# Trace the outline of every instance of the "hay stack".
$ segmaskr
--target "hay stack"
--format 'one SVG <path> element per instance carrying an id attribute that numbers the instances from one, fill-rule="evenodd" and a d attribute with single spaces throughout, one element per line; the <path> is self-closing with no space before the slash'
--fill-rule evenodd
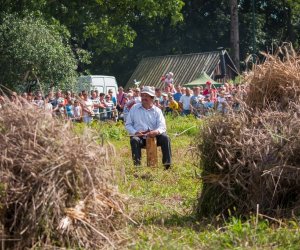
<path id="1" fill-rule="evenodd" d="M 198 151 L 203 169 L 203 191 L 200 196 L 197 209 L 199 215 L 205 216 L 216 215 L 221 213 L 226 214 L 230 211 L 239 215 L 247 215 L 252 212 L 257 212 L 271 216 L 289 216 L 300 212 L 300 197 L 298 190 L 300 190 L 300 100 L 300 56 L 296 55 L 291 46 L 287 45 L 279 48 L 277 55 L 270 55 L 264 54 L 266 60 L 263 64 L 255 66 L 254 70 L 248 74 L 247 82 L 250 88 L 245 104 L 243 102 L 240 114 L 229 113 L 225 116 L 217 116 L 209 118 L 206 122 L 201 132 L 198 145 Z"/>
<path id="2" fill-rule="evenodd" d="M 253 114 L 247 111 L 240 114 L 229 114 L 225 116 L 217 116 L 210 118 L 201 130 L 198 147 L 201 160 L 203 188 L 198 204 L 197 211 L 200 216 L 209 216 L 228 213 L 229 209 L 239 215 L 246 215 L 252 212 L 257 212 L 257 204 L 259 204 L 259 212 L 271 216 L 287 216 L 300 211 L 300 136 L 300 105 L 294 105 L 288 112 L 266 111 Z"/>
<path id="3" fill-rule="evenodd" d="M 89 133 L 84 136 L 75 135 L 72 131 L 72 124 L 59 121 L 39 110 L 30 107 L 26 108 L 8 102 L 4 108 L 0 109 L 0 149 L 1 181 L 5 189 L 4 195 L 0 197 L 0 203 L 3 208 L 0 215 L 8 238 L 15 239 L 10 247 L 14 249 L 21 249 L 33 247 L 45 248 L 51 246 L 73 248 L 98 249 L 107 245 L 112 248 L 116 243 L 116 231 L 124 221 L 124 202 L 112 184 L 111 172 L 107 166 L 108 152 L 106 148 L 98 145 L 90 138 Z"/>
<path id="4" fill-rule="evenodd" d="M 255 66 L 253 71 L 250 72 L 246 78 L 246 80 L 249 84 L 250 90 L 246 102 L 250 108 L 262 110 L 267 108 L 272 107 L 276 110 L 278 109 L 283 111 L 287 110 L 290 102 L 298 102 L 300 95 L 300 56 L 296 54 L 291 45 L 287 45 L 280 48 L 277 53 L 273 55 L 262 53 L 265 58 L 265 63 Z"/>

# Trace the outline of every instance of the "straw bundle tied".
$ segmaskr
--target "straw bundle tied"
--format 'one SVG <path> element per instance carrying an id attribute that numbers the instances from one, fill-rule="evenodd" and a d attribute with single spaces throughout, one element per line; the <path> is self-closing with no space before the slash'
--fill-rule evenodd
<path id="1" fill-rule="evenodd" d="M 250 88 L 247 96 L 246 103 L 241 103 L 241 110 L 238 114 L 230 112 L 225 116 L 216 116 L 208 118 L 201 129 L 197 146 L 197 151 L 201 160 L 203 189 L 198 202 L 197 211 L 200 216 L 209 216 L 232 213 L 239 215 L 249 215 L 249 213 L 261 213 L 267 216 L 292 216 L 300 212 L 300 119 L 300 58 L 289 44 L 280 47 L 275 55 L 264 54 L 265 60 L 263 64 L 255 65 L 253 71 L 248 73 L 246 80 Z"/>
<path id="2" fill-rule="evenodd" d="M 295 104 L 288 112 L 270 111 L 251 113 L 247 110 L 239 114 L 232 113 L 225 116 L 218 116 L 210 118 L 205 124 L 199 137 L 198 150 L 201 159 L 203 188 L 198 205 L 198 214 L 202 216 L 208 216 L 231 212 L 235 212 L 240 215 L 246 215 L 251 212 L 255 212 L 259 203 L 260 212 L 266 215 L 275 216 L 289 216 L 300 211 L 300 164 L 300 104 Z"/>
<path id="3" fill-rule="evenodd" d="M 249 84 L 250 90 L 246 102 L 248 106 L 254 109 L 264 109 L 272 106 L 283 111 L 287 109 L 289 102 L 295 102 L 299 101 L 300 93 L 300 56 L 296 54 L 291 45 L 287 44 L 286 46 L 280 47 L 275 55 L 265 54 L 267 53 L 261 53 L 265 58 L 264 64 L 255 65 L 254 70 L 249 73 L 246 77 L 246 80 Z"/>
<path id="4" fill-rule="evenodd" d="M 12 103 L 7 103 L 0 111 L 0 149 L 1 181 L 4 186 L 5 191 L 0 197 L 0 203 L 2 207 L 1 217 L 7 236 L 16 239 L 10 247 L 16 249 L 52 246 L 75 248 L 98 249 L 107 246 L 111 248 L 115 247 L 120 237 L 117 233 L 118 227 L 123 224 L 125 217 L 123 199 L 112 184 L 112 172 L 107 163 L 108 156 L 111 152 L 106 147 L 98 145 L 91 139 L 91 133 L 85 133 L 84 137 L 72 133 L 72 123 L 66 123 L 53 118 L 42 111 L 30 107 L 26 108 Z"/>

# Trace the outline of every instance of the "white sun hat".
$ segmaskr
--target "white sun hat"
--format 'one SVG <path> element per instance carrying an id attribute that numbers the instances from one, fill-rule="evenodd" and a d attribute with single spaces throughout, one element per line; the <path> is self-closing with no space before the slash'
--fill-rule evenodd
<path id="1" fill-rule="evenodd" d="M 144 93 L 149 95 L 153 97 L 155 97 L 155 92 L 153 88 L 149 86 L 146 86 L 142 89 L 141 94 L 143 94 Z"/>

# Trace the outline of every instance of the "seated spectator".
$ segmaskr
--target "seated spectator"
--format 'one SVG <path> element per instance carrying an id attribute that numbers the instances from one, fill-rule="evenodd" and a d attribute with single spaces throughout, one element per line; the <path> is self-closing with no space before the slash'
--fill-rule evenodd
<path id="1" fill-rule="evenodd" d="M 192 111 L 195 116 L 196 117 L 200 118 L 203 114 L 204 116 L 204 107 L 203 103 L 204 97 L 201 93 L 200 95 L 200 87 L 196 87 L 195 86 L 193 95 L 190 100 L 191 108 Z"/>
<path id="2" fill-rule="evenodd" d="M 169 94 L 171 91 L 170 92 L 171 88 L 170 86 L 165 86 L 164 89 L 164 93 L 165 93 Z"/>
<path id="3" fill-rule="evenodd" d="M 206 83 L 205 89 L 204 89 L 202 94 L 204 95 L 204 96 L 212 94 L 211 93 L 211 83 L 212 82 L 208 81 Z"/>
<path id="4" fill-rule="evenodd" d="M 137 88 L 133 90 L 133 95 L 131 99 L 129 100 L 128 100 L 127 104 L 127 108 L 130 110 L 134 105 L 141 102 L 140 92 L 140 88 Z"/>
<path id="5" fill-rule="evenodd" d="M 159 101 L 160 105 L 162 101 L 163 100 L 162 96 L 162 92 L 160 88 L 155 88 L 155 96 Z"/>
<path id="6" fill-rule="evenodd" d="M 167 111 L 169 111 L 169 105 L 168 94 L 166 93 L 162 93 L 163 101 L 162 99 L 161 106 L 164 113 Z"/>
<path id="7" fill-rule="evenodd" d="M 147 86 L 143 88 L 142 93 L 142 102 L 134 106 L 129 112 L 125 126 L 130 135 L 130 142 L 133 161 L 136 166 L 141 165 L 141 149 L 146 143 L 146 137 L 156 137 L 158 146 L 161 146 L 162 154 L 162 162 L 165 168 L 165 169 L 169 169 L 171 165 L 171 149 L 170 140 L 166 133 L 166 126 L 165 119 L 160 109 L 156 107 L 153 103 L 155 96 L 154 90 L 151 87 Z"/>
<path id="8" fill-rule="evenodd" d="M 180 111 L 178 102 L 175 101 L 173 96 L 171 95 L 169 95 L 169 109 L 170 113 L 177 112 L 179 112 Z"/>
<path id="9" fill-rule="evenodd" d="M 76 100 L 72 98 L 72 94 L 71 91 L 66 91 L 65 94 L 64 106 L 65 106 L 70 102 L 68 101 L 73 100 L 73 101 Z"/>
<path id="10" fill-rule="evenodd" d="M 55 106 L 56 102 L 55 98 L 54 93 L 53 91 L 49 91 L 48 96 L 48 102 L 51 103 L 53 109 Z"/>
<path id="11" fill-rule="evenodd" d="M 27 95 L 27 100 L 29 104 L 33 104 L 34 100 L 32 92 L 29 92 Z"/>
<path id="12" fill-rule="evenodd" d="M 74 103 L 74 121 L 79 122 L 83 121 L 82 120 L 82 108 L 78 100 L 75 100 Z"/>
<path id="13" fill-rule="evenodd" d="M 186 92 L 186 87 L 182 87 L 181 90 L 182 95 L 184 95 Z"/>
<path id="14" fill-rule="evenodd" d="M 182 110 L 181 115 L 184 115 L 183 116 L 191 114 L 191 107 L 190 103 L 191 97 L 191 92 L 190 88 L 186 88 L 185 91 L 185 95 L 182 95 L 179 101 L 179 103 L 181 110 Z"/>
<path id="15" fill-rule="evenodd" d="M 73 119 L 74 117 L 74 101 L 70 98 L 68 102 L 65 107 L 65 115 L 67 119 Z"/>
<path id="16" fill-rule="evenodd" d="M 166 74 L 166 77 L 164 81 L 165 85 L 166 86 L 170 86 L 171 83 L 173 86 L 174 81 L 173 76 L 175 75 L 171 72 L 170 72 Z"/>
<path id="17" fill-rule="evenodd" d="M 218 98 L 217 99 L 216 105 L 217 109 L 217 111 L 223 114 L 225 114 L 227 112 L 227 108 L 228 104 L 226 99 L 225 96 L 225 92 L 223 91 L 222 90 L 219 94 Z"/>
<path id="18" fill-rule="evenodd" d="M 36 97 L 34 101 L 34 104 L 39 108 L 44 108 L 44 101 L 42 95 L 42 93 L 40 92 L 38 92 Z"/>
<path id="19" fill-rule="evenodd" d="M 21 98 L 19 98 L 22 106 L 25 107 L 29 107 L 30 105 L 28 101 L 28 97 L 27 92 L 23 92 L 21 95 Z M 52 109 L 52 105 L 50 104 L 51 105 L 51 109 Z"/>
<path id="20" fill-rule="evenodd" d="M 65 116 L 64 115 L 64 97 L 63 99 L 62 94 L 60 90 L 59 89 L 56 93 L 56 97 L 55 98 L 52 102 L 51 104 L 53 105 L 53 113 L 58 116 L 61 117 Z"/>
<path id="21" fill-rule="evenodd" d="M 125 97 L 125 100 L 123 112 L 123 119 L 125 123 L 126 121 L 126 119 L 128 114 L 130 110 L 130 109 L 127 104 L 131 102 L 130 101 L 134 98 L 133 97 L 132 93 L 128 93 Z"/>
<path id="22" fill-rule="evenodd" d="M 173 95 L 175 101 L 178 102 L 179 102 L 180 98 L 182 95 L 181 91 L 181 87 L 182 86 L 178 85 L 174 88 L 176 89 L 176 93 L 174 94 Z"/>
<path id="23" fill-rule="evenodd" d="M 53 107 L 51 103 L 49 101 L 49 96 L 46 96 L 44 102 L 44 108 L 46 113 L 52 116 Z"/>
<path id="24" fill-rule="evenodd" d="M 206 95 L 204 99 L 204 113 L 206 116 L 212 114 L 213 108 L 214 110 L 214 105 L 215 105 L 213 101 L 210 99 L 210 95 Z"/>
<path id="25" fill-rule="evenodd" d="M 162 110 L 163 109 L 161 105 L 160 99 L 157 97 L 155 97 L 154 100 L 154 105 Z"/>

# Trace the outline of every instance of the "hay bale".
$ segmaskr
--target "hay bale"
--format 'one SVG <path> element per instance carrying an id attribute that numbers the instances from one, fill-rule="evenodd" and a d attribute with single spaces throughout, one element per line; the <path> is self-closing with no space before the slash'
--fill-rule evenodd
<path id="1" fill-rule="evenodd" d="M 255 66 L 253 70 L 246 77 L 246 81 L 249 85 L 250 89 L 246 101 L 248 107 L 261 110 L 272 107 L 276 110 L 278 109 L 284 111 L 288 109 L 288 104 L 291 102 L 298 102 L 300 95 L 300 56 L 296 54 L 291 45 L 288 44 L 279 48 L 277 53 L 273 55 L 261 53 L 265 58 L 264 63 Z"/>
<path id="2" fill-rule="evenodd" d="M 230 211 L 239 215 L 247 215 L 252 212 L 256 212 L 259 203 L 259 212 L 271 216 L 289 216 L 296 212 L 300 212 L 300 196 L 298 192 L 300 188 L 300 104 L 296 104 L 287 112 L 282 112 L 270 110 L 251 114 L 248 110 L 239 114 L 229 114 L 225 116 L 218 116 L 212 117 L 204 124 L 200 134 L 197 147 L 201 161 L 203 188 L 197 207 L 197 213 L 201 216 L 211 216 L 221 214 L 226 214 Z"/>
<path id="3" fill-rule="evenodd" d="M 85 136 L 77 135 L 73 132 L 72 122 L 66 123 L 53 118 L 42 111 L 29 106 L 25 107 L 7 102 L 0 111 L 0 149 L 1 181 L 5 188 L 5 192 L 0 198 L 0 203 L 3 207 L 1 214 L 1 219 L 8 237 L 16 239 L 10 247 L 14 249 L 22 249 L 33 247 L 45 248 L 51 246 L 71 248 L 99 249 L 107 245 L 112 248 L 116 243 L 117 230 L 124 222 L 124 204 L 123 199 L 112 184 L 112 172 L 107 163 L 109 153 L 108 148 L 96 144 L 91 137 L 91 133 L 86 133 Z"/>

